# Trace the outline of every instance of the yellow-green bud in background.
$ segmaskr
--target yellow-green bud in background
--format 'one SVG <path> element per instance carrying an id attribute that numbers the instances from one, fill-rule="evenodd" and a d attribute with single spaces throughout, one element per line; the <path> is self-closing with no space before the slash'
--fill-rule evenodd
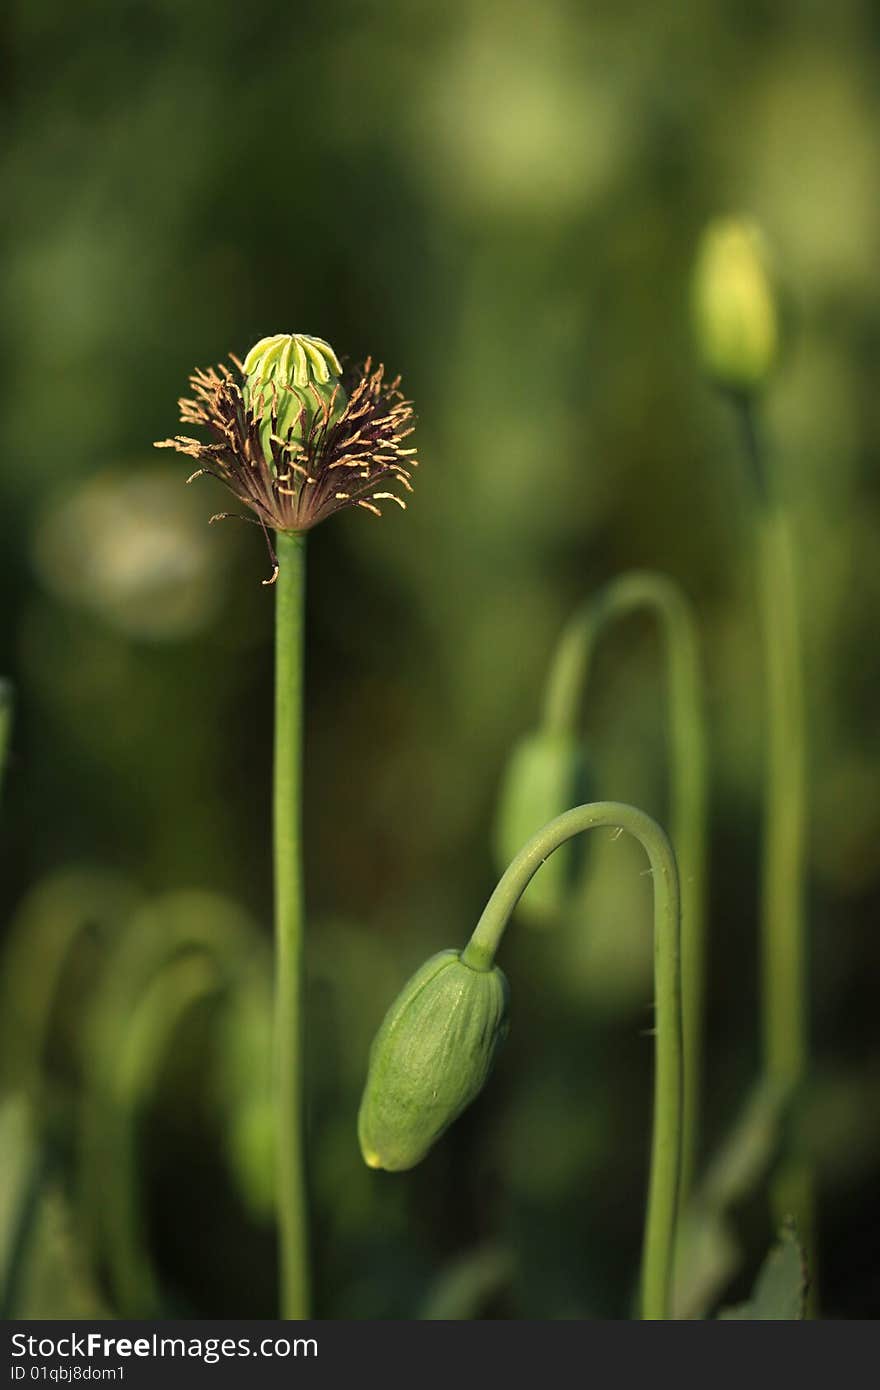
<path id="1" fill-rule="evenodd" d="M 341 381 L 342 367 L 332 347 L 323 339 L 303 334 L 279 334 L 262 339 L 249 350 L 242 365 L 245 377 L 243 392 L 246 406 L 261 416 L 260 434 L 265 457 L 271 460 L 272 452 L 268 445 L 273 432 L 286 443 L 289 432 L 292 439 L 301 443 L 308 434 L 316 414 L 329 407 L 334 417 L 341 415 L 347 400 Z"/>
<path id="2" fill-rule="evenodd" d="M 398 1171 L 411 1168 L 421 1160 L 446 1129 L 477 1096 L 487 1079 L 508 1027 L 508 985 L 500 969 L 475 970 L 463 964 L 458 951 L 446 950 L 430 958 L 413 976 L 390 1007 L 371 1048 L 367 1080 L 359 1114 L 358 1129 L 362 1154 L 369 1167 Z"/>
<path id="3" fill-rule="evenodd" d="M 721 386 L 739 393 L 749 393 L 763 386 L 774 368 L 778 356 L 779 329 L 777 305 L 764 240 L 758 228 L 750 222 L 731 218 L 712 221 L 703 232 L 692 282 L 692 314 L 697 346 L 705 371 Z"/>
<path id="4" fill-rule="evenodd" d="M 520 740 L 512 752 L 503 778 L 497 813 L 494 841 L 495 857 L 499 872 L 503 871 L 533 834 L 560 814 L 589 800 L 589 771 L 583 740 L 573 733 L 539 729 Z M 561 847 L 541 866 L 523 895 L 517 909 L 523 920 L 535 925 L 548 925 L 558 920 L 581 870 L 584 854 L 583 837 L 577 836 Z"/>

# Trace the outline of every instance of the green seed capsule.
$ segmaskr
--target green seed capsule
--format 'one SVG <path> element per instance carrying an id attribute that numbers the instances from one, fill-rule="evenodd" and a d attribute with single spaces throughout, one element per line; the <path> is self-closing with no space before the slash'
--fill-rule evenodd
<path id="1" fill-rule="evenodd" d="M 499 870 L 503 871 L 533 834 L 558 815 L 589 800 L 589 771 L 583 744 L 572 734 L 546 731 L 542 729 L 523 738 L 516 747 L 509 761 L 502 786 L 495 835 L 495 854 Z M 524 920 L 536 925 L 553 922 L 560 916 L 583 865 L 583 837 L 578 836 L 547 859 L 527 888 L 518 908 Z"/>
<path id="2" fill-rule="evenodd" d="M 362 1154 L 369 1167 L 400 1171 L 415 1166 L 460 1113 L 476 1098 L 488 1078 L 498 1050 L 507 1033 L 508 985 L 499 968 L 480 972 L 462 964 L 459 951 L 446 950 L 430 958 L 409 981 L 390 1008 L 372 1045 L 367 1080 L 359 1114 L 358 1130 Z"/>
<path id="3" fill-rule="evenodd" d="M 342 368 L 332 347 L 322 339 L 303 334 L 278 334 L 261 340 L 250 349 L 242 365 L 246 376 L 244 398 L 248 408 L 257 410 L 262 419 L 260 430 L 264 454 L 268 460 L 272 457 L 270 439 L 272 435 L 286 441 L 289 433 L 292 439 L 301 443 L 307 438 L 316 414 L 330 408 L 332 418 L 342 414 L 347 398 L 340 382 Z"/>

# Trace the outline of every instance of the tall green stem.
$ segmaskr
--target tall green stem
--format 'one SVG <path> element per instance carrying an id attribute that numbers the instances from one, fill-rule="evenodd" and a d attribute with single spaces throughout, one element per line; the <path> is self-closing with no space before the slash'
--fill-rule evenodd
<path id="1" fill-rule="evenodd" d="M 280 1242 L 281 1317 L 301 1320 L 309 1315 L 308 1214 L 306 1188 L 303 986 L 303 945 L 304 929 L 301 818 L 305 564 L 305 539 L 297 534 L 279 533 L 277 539 L 274 789 L 274 849 L 276 912 L 276 1044 L 278 1095 L 278 1211 Z"/>
<path id="2" fill-rule="evenodd" d="M 489 969 L 513 910 L 534 874 L 549 855 L 577 833 L 600 827 L 623 829 L 637 839 L 647 854 L 653 881 L 654 907 L 655 1057 L 653 1125 L 648 1198 L 641 1273 L 641 1311 L 644 1319 L 659 1320 L 669 1318 L 673 1254 L 679 1199 L 683 1105 L 683 1081 L 679 891 L 676 859 L 666 835 L 652 819 L 633 807 L 609 802 L 577 807 L 554 819 L 530 840 L 512 862 L 495 889 L 461 958 L 474 969 Z"/>
<path id="3" fill-rule="evenodd" d="M 681 1202 L 686 1202 L 696 1161 L 699 1133 L 704 1009 L 706 864 L 707 860 L 707 764 L 702 673 L 695 612 L 688 598 L 670 578 L 650 571 L 632 571 L 609 583 L 575 614 L 562 637 L 548 681 L 544 711 L 544 726 L 560 732 L 573 732 L 589 679 L 595 646 L 601 635 L 616 621 L 638 610 L 648 610 L 659 624 L 668 679 L 667 715 L 669 748 L 669 796 L 671 837 L 681 876 L 681 934 L 685 1093 Z"/>
<path id="4" fill-rule="evenodd" d="M 789 518 L 776 493 L 765 458 L 752 406 L 743 402 L 741 412 L 745 443 L 755 478 L 757 498 L 758 597 L 765 672 L 766 708 L 765 816 L 762 872 L 761 935 L 763 1045 L 766 1074 L 796 1100 L 806 1077 L 808 1063 L 807 946 L 804 902 L 806 801 L 804 692 L 795 560 Z M 812 1246 L 813 1217 L 810 1175 L 806 1164 L 793 1155 L 783 1167 L 774 1194 L 777 1219 L 794 1214 L 808 1249 Z"/>

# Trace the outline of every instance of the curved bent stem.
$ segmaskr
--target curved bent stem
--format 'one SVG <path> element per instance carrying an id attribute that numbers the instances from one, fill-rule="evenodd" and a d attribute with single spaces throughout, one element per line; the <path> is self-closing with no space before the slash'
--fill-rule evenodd
<path id="1" fill-rule="evenodd" d="M 76 1178 L 79 1234 L 97 1265 L 107 1265 L 117 1300 L 125 1316 L 153 1316 L 162 1305 L 161 1289 L 145 1237 L 139 1176 L 138 1132 L 144 1105 L 156 1087 L 159 1066 L 172 1047 L 175 1032 L 191 1008 L 222 991 L 237 988 L 250 972 L 265 969 L 262 938 L 252 930 L 251 924 L 224 900 L 210 894 L 187 892 L 161 896 L 138 912 L 120 938 L 102 974 L 88 1017 L 84 1040 L 82 1095 L 78 1111 Z"/>
<path id="2" fill-rule="evenodd" d="M 155 1271 L 144 1226 L 137 1157 L 138 1125 L 162 1063 L 186 1015 L 197 1005 L 217 994 L 223 982 L 218 976 L 218 963 L 206 954 L 195 953 L 172 962 L 154 978 L 134 1010 L 118 1049 L 100 1059 L 105 1074 L 101 1080 L 102 1115 L 91 1106 L 93 1123 L 97 1119 L 100 1129 L 90 1142 L 104 1146 L 102 1209 L 106 1227 L 109 1273 L 117 1304 L 125 1316 L 160 1316 L 163 1306 L 160 1283 Z"/>
<path id="3" fill-rule="evenodd" d="M 691 603 L 674 580 L 652 571 L 632 571 L 610 582 L 573 616 L 563 635 L 547 683 L 544 710 L 544 726 L 561 733 L 574 730 L 588 681 L 597 641 L 613 623 L 637 611 L 647 611 L 656 619 L 660 632 L 668 680 L 667 715 L 669 750 L 669 790 L 670 834 L 681 876 L 681 948 L 685 1087 L 681 1200 L 685 1204 L 691 1187 L 698 1151 L 704 1012 L 706 939 L 705 916 L 707 847 L 707 766 L 703 682 L 695 612 Z"/>
<path id="4" fill-rule="evenodd" d="M 620 803 L 604 802 L 578 807 L 554 819 L 531 839 L 512 862 L 495 889 L 461 958 L 474 969 L 489 970 L 514 907 L 536 872 L 549 855 L 577 833 L 602 827 L 619 828 L 637 839 L 647 854 L 653 881 L 654 905 L 655 1055 L 653 1127 L 648 1198 L 641 1273 L 641 1311 L 644 1319 L 659 1320 L 669 1317 L 673 1255 L 679 1199 L 683 1097 L 679 887 L 675 857 L 667 837 L 655 821 L 637 809 Z"/>

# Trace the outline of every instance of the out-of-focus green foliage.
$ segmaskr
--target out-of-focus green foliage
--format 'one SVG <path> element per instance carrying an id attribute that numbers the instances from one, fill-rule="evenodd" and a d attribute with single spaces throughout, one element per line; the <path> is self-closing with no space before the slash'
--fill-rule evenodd
<path id="1" fill-rule="evenodd" d="M 5 772 L 12 727 L 13 696 L 11 687 L 8 682 L 0 679 L 0 789 L 2 789 L 3 776 Z"/>
<path id="2" fill-rule="evenodd" d="M 785 1108 L 780 1091 L 769 1082 L 757 1084 L 731 1127 L 719 1151 L 713 1156 L 697 1190 L 682 1216 L 677 1256 L 673 1314 L 675 1318 L 689 1319 L 707 1316 L 743 1263 L 743 1255 L 736 1228 L 738 1210 L 764 1190 L 771 1167 L 779 1160 Z"/>
<path id="3" fill-rule="evenodd" d="M 540 729 L 530 732 L 515 744 L 501 779 L 494 831 L 495 864 L 500 875 L 527 841 L 548 822 L 572 807 L 589 801 L 589 773 L 584 739 L 577 734 Z M 518 910 L 521 916 L 538 925 L 554 922 L 558 925 L 568 897 L 584 860 L 583 837 L 576 837 L 572 842 L 562 847 L 544 863 L 524 893 Z"/>
<path id="4" fill-rule="evenodd" d="M 801 1320 L 804 1316 L 808 1279 L 804 1263 L 804 1256 L 795 1232 L 789 1228 L 784 1228 L 781 1234 L 779 1244 L 770 1251 L 761 1268 L 750 1298 L 743 1303 L 721 1311 L 719 1318 L 731 1320 Z"/>
<path id="5" fill-rule="evenodd" d="M 4 1088 L 26 1103 L 46 1174 L 31 1215 L 40 1239 L 18 1303 L 37 1317 L 119 1312 L 118 1277 L 82 1227 L 77 1137 L 89 1092 L 88 1044 L 110 963 L 132 930 L 155 931 L 171 894 L 208 893 L 247 926 L 255 961 L 270 943 L 271 594 L 259 530 L 206 519 L 228 501 L 210 478 L 194 484 L 149 445 L 174 431 L 188 372 L 276 332 L 314 332 L 356 360 L 372 353 L 402 375 L 419 412 L 420 466 L 408 514 L 341 516 L 309 540 L 306 844 L 311 941 L 311 1128 L 321 1316 L 416 1317 L 444 1269 L 489 1242 L 511 1260 L 479 1312 L 508 1317 L 621 1316 L 628 1311 L 641 1234 L 650 1096 L 650 887 L 636 852 L 593 846 L 582 902 L 557 934 L 510 932 L 502 962 L 518 1006 L 491 1088 L 410 1176 L 367 1173 L 354 1127 L 369 1044 L 397 982 L 433 951 L 463 939 L 495 881 L 490 836 L 499 780 L 511 747 L 533 725 L 549 655 L 574 604 L 626 567 L 668 571 L 697 602 L 707 660 L 714 779 L 706 1155 L 721 1145 L 756 1073 L 755 953 L 761 711 L 748 486 L 730 419 L 703 381 L 691 346 L 688 285 L 706 219 L 741 212 L 761 224 L 788 294 L 786 349 L 765 401 L 767 430 L 799 545 L 809 698 L 813 1023 L 817 1084 L 805 1124 L 819 1160 L 821 1297 L 829 1315 L 872 1316 L 880 1305 L 876 1024 L 880 876 L 879 563 L 880 132 L 875 115 L 880 36 L 870 4 L 579 5 L 570 0 L 339 0 L 335 5 L 118 3 L 14 0 L 4 27 L 0 518 L 0 670 L 15 683 L 17 716 L 0 811 L 4 1016 Z M 186 1014 L 138 1103 L 133 1132 L 140 1230 L 163 1310 L 205 1315 L 274 1315 L 271 1136 L 260 1102 L 266 1040 L 229 1040 L 254 1012 L 219 983 Z M 647 630 L 610 639 L 589 700 L 594 791 L 665 813 L 665 758 L 654 642 Z M 737 1211 L 746 1271 L 755 1268 L 773 1233 L 753 1200 Z M 259 1072 L 248 1113 L 230 1110 L 231 1078 L 250 1064 Z M 77 1277 L 50 1274 L 62 1246 Z M 16 1160 L 4 1126 L 0 1166 Z"/>

